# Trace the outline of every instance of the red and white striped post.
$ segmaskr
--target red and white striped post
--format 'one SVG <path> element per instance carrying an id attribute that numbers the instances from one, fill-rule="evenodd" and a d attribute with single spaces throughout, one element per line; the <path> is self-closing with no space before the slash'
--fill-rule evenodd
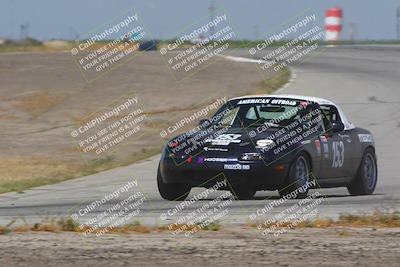
<path id="1" fill-rule="evenodd" d="M 339 7 L 335 7 L 333 8 L 327 9 L 325 13 L 325 25 L 326 37 L 326 41 L 338 41 L 339 39 L 340 32 L 342 31 L 341 18 L 342 20 L 342 9 Z"/>

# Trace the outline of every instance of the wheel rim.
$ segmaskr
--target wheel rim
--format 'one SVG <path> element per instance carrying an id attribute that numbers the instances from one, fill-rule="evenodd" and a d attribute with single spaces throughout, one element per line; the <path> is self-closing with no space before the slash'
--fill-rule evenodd
<path id="1" fill-rule="evenodd" d="M 306 183 L 308 180 L 308 166 L 305 158 L 301 156 L 297 159 L 295 169 L 295 177 L 299 184 L 302 185 L 306 184 Z"/>
<path id="2" fill-rule="evenodd" d="M 372 155 L 371 154 L 367 154 L 364 161 L 364 176 L 367 181 L 368 189 L 372 189 L 375 185 L 376 181 L 376 168 L 375 161 Z"/>

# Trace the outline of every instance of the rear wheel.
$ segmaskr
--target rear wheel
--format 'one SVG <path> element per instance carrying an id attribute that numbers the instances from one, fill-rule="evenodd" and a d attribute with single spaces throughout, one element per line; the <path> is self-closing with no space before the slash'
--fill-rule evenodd
<path id="1" fill-rule="evenodd" d="M 281 197 L 291 194 L 292 192 L 296 192 L 296 194 L 293 194 L 294 198 L 299 199 L 304 198 L 307 196 L 309 188 L 305 186 L 309 180 L 310 164 L 307 155 L 301 152 L 293 161 L 290 168 L 288 175 L 287 180 L 283 188 L 279 189 L 279 193 Z M 304 186 L 304 190 L 301 188 Z"/>
<path id="2" fill-rule="evenodd" d="M 348 190 L 351 195 L 369 195 L 373 193 L 375 189 L 377 181 L 377 166 L 375 153 L 372 148 L 367 148 L 363 156 L 359 167 L 356 175 L 352 181 L 347 187 Z"/>
<path id="3" fill-rule="evenodd" d="M 167 200 L 174 201 L 182 201 L 186 199 L 189 194 L 191 189 L 190 185 L 174 183 L 164 183 L 161 176 L 160 167 L 158 167 L 157 176 L 157 183 L 159 192 L 162 197 L 163 198 Z"/>

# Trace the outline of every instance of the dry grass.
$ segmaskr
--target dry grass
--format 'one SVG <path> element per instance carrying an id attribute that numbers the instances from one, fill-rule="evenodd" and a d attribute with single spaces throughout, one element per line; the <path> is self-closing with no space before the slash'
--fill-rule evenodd
<path id="1" fill-rule="evenodd" d="M 400 227 L 400 213 L 389 213 L 375 212 L 374 214 L 368 215 L 355 215 L 347 214 L 341 215 L 339 219 L 336 223 L 336 226 L 340 226 L 361 227 L 369 226 L 380 227 Z"/>
<path id="2" fill-rule="evenodd" d="M 45 45 L 0 45 L 0 53 L 5 52 L 3 53 L 16 52 L 52 52 L 68 50 L 72 48 L 72 45 L 68 45 L 67 47 L 57 47 Z"/>
<path id="3" fill-rule="evenodd" d="M 5 158 L 0 158 L 0 194 L 13 191 L 20 192 L 33 187 L 56 183 L 70 179 L 92 174 L 121 166 L 125 166 L 147 158 L 160 152 L 162 148 L 156 147 L 157 148 L 143 149 L 136 153 L 132 154 L 124 160 L 115 160 L 113 156 L 105 156 L 96 160 L 93 160 L 86 164 L 70 161 L 54 160 L 50 158 L 27 157 Z"/>
<path id="4" fill-rule="evenodd" d="M 15 120 L 19 118 L 13 115 L 0 115 L 0 120 Z"/>
<path id="5" fill-rule="evenodd" d="M 83 167 L 81 164 L 76 164 L 69 162 L 62 162 L 53 160 L 48 158 L 28 157 L 16 157 L 14 158 L 1 158 L 0 163 L 0 193 L 15 191 L 20 192 L 28 188 L 41 185 L 63 181 L 67 179 L 81 175 Z"/>
<path id="6" fill-rule="evenodd" d="M 60 103 L 65 100 L 65 96 L 53 95 L 46 91 L 35 91 L 37 92 L 30 93 L 26 95 L 21 96 L 16 99 L 17 101 L 15 107 L 29 114 L 32 118 L 36 118 L 45 113 Z"/>
<path id="7" fill-rule="evenodd" d="M 45 42 L 42 44 L 38 44 L 34 45 L 30 44 L 14 44 L 0 45 L 0 53 L 3 52 L 48 52 L 69 51 L 77 46 L 74 41 L 63 41 L 59 40 L 57 41 L 53 41 Z M 87 48 L 86 51 L 93 51 L 101 48 L 110 42 L 96 42 L 96 43 Z M 120 51 L 129 49 L 137 45 L 137 43 L 129 43 L 129 46 L 124 47 L 123 49 L 119 49 Z"/>
<path id="8" fill-rule="evenodd" d="M 325 219 L 316 219 L 311 221 L 307 220 L 300 223 L 294 226 L 293 228 L 315 228 L 338 227 L 363 227 L 386 228 L 391 228 L 400 227 L 400 213 L 396 212 L 392 213 L 388 213 L 379 211 L 375 211 L 373 214 L 363 215 L 358 215 L 344 214 L 340 215 L 339 220 Z M 267 228 L 274 227 L 281 228 L 289 226 L 291 227 L 294 225 L 290 222 L 276 222 L 274 223 L 266 224 L 262 224 L 263 228 Z M 253 227 L 257 227 L 260 223 L 251 223 L 247 226 Z"/>
<path id="9" fill-rule="evenodd" d="M 371 227 L 376 228 L 396 228 L 400 227 L 400 213 L 397 212 L 391 213 L 377 211 L 369 215 L 351 215 L 349 214 L 341 215 L 338 220 L 324 219 L 318 219 L 311 221 L 306 221 L 299 224 L 293 228 L 321 228 L 336 227 L 359 228 Z M 91 230 L 87 227 L 81 227 L 71 218 L 62 218 L 60 219 L 45 219 L 41 222 L 33 225 L 29 225 L 24 221 L 24 225 L 15 226 L 11 226 L 17 221 L 15 220 L 4 226 L 0 226 L 0 234 L 7 234 L 13 232 L 27 232 L 31 231 L 50 232 L 61 232 L 66 231 L 83 233 L 88 230 Z M 159 226 L 144 226 L 137 221 L 120 227 L 109 229 L 103 233 L 109 234 L 116 233 L 122 234 L 137 233 L 146 233 L 172 231 L 184 229 L 186 231 L 194 230 L 199 231 L 217 231 L 221 230 L 221 226 L 218 222 L 214 222 L 204 227 L 200 227 L 197 225 L 189 225 L 183 224 L 175 225 L 173 224 L 168 227 L 167 225 Z M 285 224 L 272 224 L 264 227 L 270 227 L 274 226 L 281 227 L 289 226 L 290 222 Z M 345 236 L 350 234 L 347 231 L 344 230 L 338 234 Z M 257 224 L 253 223 L 244 226 L 256 228 Z M 102 232 L 103 229 L 98 229 L 92 233 Z"/>
<path id="10" fill-rule="evenodd" d="M 13 220 L 8 224 L 4 226 L 0 226 L 0 234 L 7 234 L 12 232 L 17 233 L 29 232 L 33 231 L 40 232 L 51 232 L 55 233 L 62 232 L 71 232 L 84 233 L 91 230 L 90 227 L 85 226 L 81 226 L 70 217 L 66 218 L 55 218 L 51 219 L 45 218 L 41 222 L 30 225 L 20 218 L 24 223 L 21 225 L 13 226 L 17 220 Z M 202 228 L 197 225 L 176 225 L 176 228 L 170 229 L 166 226 L 146 226 L 142 225 L 137 221 L 115 228 L 99 228 L 89 234 L 105 233 L 103 234 L 120 234 L 139 233 L 144 234 L 156 232 L 161 232 L 172 231 L 176 229 L 186 229 L 187 232 L 193 229 L 199 231 L 216 231 L 220 230 L 220 226 L 216 221 Z"/>
<path id="11" fill-rule="evenodd" d="M 264 80 L 260 82 L 259 87 L 257 87 L 253 93 L 258 94 L 270 94 L 277 90 L 277 89 L 281 87 L 289 81 L 291 74 L 289 69 L 287 68 L 282 68 L 284 69 L 280 70 L 273 75 L 273 77 Z"/>
<path id="12" fill-rule="evenodd" d="M 217 231 L 221 229 L 221 225 L 217 222 L 212 222 L 206 225 L 202 226 L 201 227 L 201 223 L 193 224 L 172 224 L 167 227 L 168 226 L 160 226 L 159 229 L 167 230 L 167 229 L 173 232 L 182 230 L 183 231 L 192 231 L 192 230 L 196 232 L 199 231 Z"/>

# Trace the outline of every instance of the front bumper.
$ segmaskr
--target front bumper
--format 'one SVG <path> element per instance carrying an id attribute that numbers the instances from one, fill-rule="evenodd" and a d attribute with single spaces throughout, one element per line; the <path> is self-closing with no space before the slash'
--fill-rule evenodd
<path id="1" fill-rule="evenodd" d="M 244 185 L 252 187 L 258 190 L 275 190 L 281 187 L 284 183 L 290 166 L 289 162 L 278 161 L 270 163 L 260 160 L 255 161 L 217 162 L 210 162 L 198 163 L 195 159 L 190 163 L 178 163 L 173 159 L 169 157 L 163 157 L 160 163 L 160 170 L 162 178 L 165 183 L 182 183 L 189 184 L 194 187 L 209 187 L 213 185 L 218 181 L 227 180 L 229 185 L 237 186 Z"/>

